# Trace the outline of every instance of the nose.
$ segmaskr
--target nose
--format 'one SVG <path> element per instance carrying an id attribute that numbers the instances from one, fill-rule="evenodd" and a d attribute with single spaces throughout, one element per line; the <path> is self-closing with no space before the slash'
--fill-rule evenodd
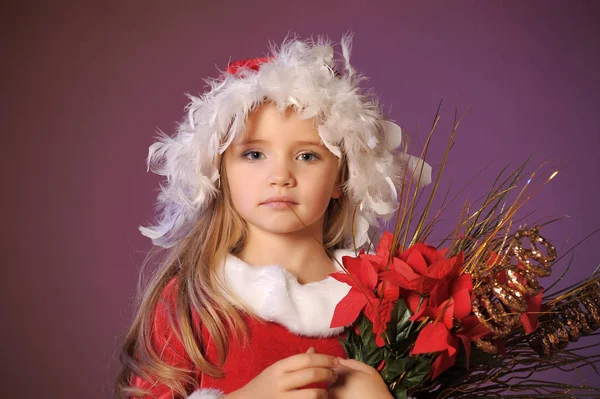
<path id="1" fill-rule="evenodd" d="M 269 174 L 269 184 L 273 186 L 279 186 L 283 187 L 286 186 L 290 187 L 295 185 L 296 181 L 294 176 L 293 165 L 289 163 L 289 161 L 285 159 L 276 159 L 272 162 Z"/>

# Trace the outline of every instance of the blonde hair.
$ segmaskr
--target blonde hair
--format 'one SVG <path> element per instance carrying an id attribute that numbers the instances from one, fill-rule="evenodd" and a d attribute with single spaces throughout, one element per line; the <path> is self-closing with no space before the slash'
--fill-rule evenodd
<path id="1" fill-rule="evenodd" d="M 218 279 L 218 271 L 229 253 L 237 254 L 244 248 L 246 234 L 246 225 L 233 206 L 229 193 L 226 169 L 221 161 L 220 173 L 222 189 L 209 209 L 204 212 L 192 232 L 177 245 L 167 250 L 153 248 L 144 261 L 143 269 L 150 265 L 155 257 L 165 254 L 165 259 L 151 275 L 145 288 L 138 297 L 137 311 L 132 325 L 124 336 L 120 358 L 122 368 L 116 382 L 117 397 L 124 398 L 148 394 L 141 389 L 131 386 L 131 380 L 136 375 L 148 381 L 166 385 L 173 391 L 184 397 L 199 387 L 192 371 L 177 369 L 162 360 L 158 351 L 152 344 L 152 327 L 157 306 L 164 297 L 165 288 L 173 279 L 177 280 L 174 305 L 167 304 L 169 323 L 177 338 L 182 342 L 189 357 L 201 373 L 214 377 L 222 377 L 220 369 L 224 362 L 229 348 L 228 341 L 229 333 L 233 332 L 235 340 L 247 344 L 248 332 L 242 318 L 242 313 L 228 302 L 224 294 L 227 290 Z M 344 236 L 351 211 L 347 194 L 344 189 L 341 198 L 331 200 L 324 217 L 323 245 L 328 252 L 344 246 Z M 217 365 L 209 363 L 202 351 L 202 331 L 194 328 L 191 312 L 197 312 L 200 321 L 213 339 L 219 356 Z M 346 157 L 342 156 L 339 162 L 338 183 L 342 185 L 347 182 L 348 172 Z M 141 274 L 139 287 L 143 286 Z"/>

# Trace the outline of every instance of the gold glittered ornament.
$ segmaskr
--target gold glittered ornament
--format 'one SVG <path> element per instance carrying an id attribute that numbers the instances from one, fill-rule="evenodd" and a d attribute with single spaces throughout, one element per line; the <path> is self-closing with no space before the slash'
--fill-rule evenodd
<path id="1" fill-rule="evenodd" d="M 528 336 L 529 345 L 542 357 L 548 357 L 565 348 L 569 342 L 576 342 L 581 335 L 588 335 L 600 328 L 600 281 L 595 280 L 580 290 L 576 291 L 552 304 L 549 310 L 552 316 L 542 322 L 539 328 Z"/>
<path id="2" fill-rule="evenodd" d="M 472 305 L 474 313 L 485 327 L 492 332 L 492 337 L 476 341 L 476 345 L 481 349 L 489 353 L 496 353 L 496 348 L 488 339 L 506 336 L 511 332 L 519 322 L 521 315 L 527 311 L 527 298 L 538 294 L 542 290 L 537 279 L 550 275 L 552 263 L 556 260 L 557 255 L 555 247 L 539 234 L 539 226 L 531 229 L 521 229 L 516 232 L 504 256 L 499 256 L 490 267 L 484 264 L 474 270 L 472 274 L 475 282 Z M 543 252 L 540 247 L 545 248 Z"/>

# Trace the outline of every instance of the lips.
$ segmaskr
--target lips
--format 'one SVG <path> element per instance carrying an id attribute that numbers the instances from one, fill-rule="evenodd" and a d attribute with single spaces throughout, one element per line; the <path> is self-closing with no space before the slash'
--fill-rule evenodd
<path id="1" fill-rule="evenodd" d="M 292 197 L 286 196 L 275 196 L 269 198 L 261 203 L 261 205 L 280 206 L 298 205 L 297 204 L 297 203 Z"/>

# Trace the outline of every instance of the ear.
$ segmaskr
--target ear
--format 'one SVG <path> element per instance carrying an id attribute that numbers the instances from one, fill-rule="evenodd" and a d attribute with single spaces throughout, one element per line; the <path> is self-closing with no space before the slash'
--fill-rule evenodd
<path id="1" fill-rule="evenodd" d="M 342 193 L 341 183 L 337 182 L 336 182 L 332 191 L 331 198 L 333 199 L 337 199 L 341 197 L 343 192 Z"/>

